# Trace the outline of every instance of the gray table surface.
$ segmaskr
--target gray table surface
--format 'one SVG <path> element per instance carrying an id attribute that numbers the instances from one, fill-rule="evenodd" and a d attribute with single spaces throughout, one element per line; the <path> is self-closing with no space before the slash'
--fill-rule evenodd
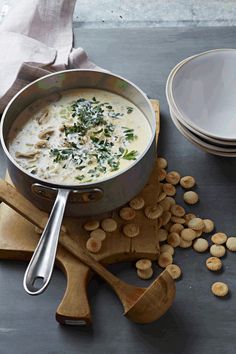
<path id="1" fill-rule="evenodd" d="M 117 299 L 108 286 L 95 277 L 89 287 L 89 294 L 93 315 L 93 326 L 88 329 L 60 326 L 54 319 L 54 314 L 65 289 L 65 279 L 58 269 L 54 271 L 52 281 L 47 291 L 39 297 L 29 297 L 22 288 L 22 280 L 26 264 L 12 261 L 0 261 L 0 354 L 27 353 L 81 353 L 108 354 L 145 353 L 188 354 L 235 353 L 236 309 L 236 255 L 228 254 L 224 261 L 224 271 L 219 275 L 210 273 L 204 266 L 206 255 L 197 254 L 190 250 L 177 250 L 174 261 L 183 268 L 183 279 L 177 283 L 177 294 L 172 308 L 157 322 L 146 325 L 138 325 L 130 322 L 122 316 L 122 309 Z M 161 104 L 161 133 L 158 150 L 160 155 L 167 157 L 171 169 L 180 171 L 183 175 L 190 174 L 196 177 L 200 203 L 191 209 L 202 217 L 214 219 L 218 230 L 222 230 L 232 235 L 236 234 L 235 210 L 236 206 L 236 185 L 235 181 L 236 159 L 215 157 L 202 152 L 185 140 L 174 127 L 169 115 L 165 94 L 165 83 L 169 72 L 174 65 L 184 58 L 199 52 L 215 48 L 236 47 L 236 28 L 154 29 L 114 29 L 100 30 L 75 28 L 75 46 L 83 46 L 95 63 L 115 73 L 120 74 L 136 83 L 151 97 L 159 99 Z M 110 267 L 121 278 L 136 284 L 143 284 L 136 276 L 133 266 L 129 264 L 121 264 Z M 224 300 L 213 297 L 210 291 L 211 282 L 225 280 L 231 288 L 231 296 Z M 0 171 L 3 177 L 5 169 L 1 150 Z"/>

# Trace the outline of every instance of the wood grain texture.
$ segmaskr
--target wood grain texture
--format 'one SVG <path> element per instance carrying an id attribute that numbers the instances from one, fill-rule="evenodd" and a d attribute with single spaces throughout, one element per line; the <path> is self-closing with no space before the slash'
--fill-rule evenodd
<path id="1" fill-rule="evenodd" d="M 105 264 L 129 260 L 135 260 L 143 257 L 147 257 L 151 259 L 156 259 L 159 251 L 158 233 L 157 222 L 154 220 L 148 220 L 144 215 L 143 211 L 137 211 L 135 220 L 140 226 L 141 231 L 139 236 L 133 239 L 125 237 L 121 232 L 122 225 L 123 223 L 119 216 L 119 210 L 98 217 L 99 220 L 107 216 L 111 216 L 115 218 L 119 226 L 116 231 L 108 235 L 106 240 L 103 244 L 101 252 L 93 257 Z M 89 268 L 77 260 L 62 247 L 59 246 L 57 254 L 57 263 L 66 275 L 67 281 L 67 287 L 63 298 L 57 309 L 56 316 L 57 321 L 64 324 L 83 325 L 87 325 L 91 323 L 91 315 L 89 303 L 87 297 L 87 284 L 91 275 Z M 40 236 L 35 231 L 34 226 L 13 210 L 4 204 L 2 204 L 0 214 L 0 258 L 24 260 L 29 260 Z M 77 243 L 84 245 L 88 237 L 88 233 L 82 228 L 86 218 L 79 220 L 71 218 L 65 218 L 63 222 L 67 229 L 72 239 Z M 157 200 L 159 190 L 159 186 L 157 182 L 157 165 L 156 165 L 148 183 L 140 194 L 144 199 L 147 204 L 154 204 Z M 24 202 L 24 215 L 30 221 L 33 214 L 36 226 L 43 228 L 47 220 L 47 214 L 34 207 L 29 201 Z M 13 209 L 20 211 L 22 206 L 20 199 L 16 199 L 15 190 L 10 187 L 6 190 L 0 181 L 1 195 L 1 199 L 7 201 Z M 160 129 L 159 108 L 159 103 L 156 99 L 151 101 L 156 114 L 157 126 L 156 139 L 158 139 Z"/>

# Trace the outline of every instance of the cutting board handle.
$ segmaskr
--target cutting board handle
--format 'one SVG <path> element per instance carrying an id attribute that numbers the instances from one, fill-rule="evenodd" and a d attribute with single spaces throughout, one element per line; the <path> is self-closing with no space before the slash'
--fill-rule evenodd
<path id="1" fill-rule="evenodd" d="M 87 283 L 86 278 L 87 280 L 90 269 L 78 261 L 76 262 L 69 262 L 71 255 L 68 256 L 69 253 L 59 246 L 60 251 L 64 253 L 63 260 L 67 259 L 67 264 L 65 269 L 63 262 L 62 264 L 59 257 L 58 262 L 60 267 L 67 276 L 67 285 L 66 292 L 57 310 L 56 317 L 57 321 L 63 324 L 80 325 L 86 325 L 91 324 L 91 318 L 89 302 L 88 302 L 86 289 Z M 31 222 L 31 217 L 28 216 L 30 215 L 34 217 L 35 225 L 42 229 L 45 227 L 48 217 L 46 213 L 38 209 L 25 198 L 10 184 L 5 181 L 0 179 L 0 201 L 2 201 Z M 19 249 L 14 252 L 11 250 L 4 250 L 0 253 L 2 258 L 14 258 L 15 253 L 19 254 L 19 251 L 21 244 L 19 244 Z M 29 260 L 29 252 L 25 252 L 21 251 L 22 259 Z"/>
<path id="2" fill-rule="evenodd" d="M 79 269 L 75 269 L 74 264 L 69 265 L 68 264 L 66 270 L 61 263 L 60 268 L 66 273 L 67 283 L 66 291 L 62 300 L 57 309 L 56 314 L 56 319 L 59 323 L 68 325 L 81 326 L 86 326 L 91 325 L 92 321 L 91 316 L 90 306 L 88 301 L 87 292 L 87 286 L 89 279 L 89 272 L 88 267 L 82 264 L 79 264 Z"/>

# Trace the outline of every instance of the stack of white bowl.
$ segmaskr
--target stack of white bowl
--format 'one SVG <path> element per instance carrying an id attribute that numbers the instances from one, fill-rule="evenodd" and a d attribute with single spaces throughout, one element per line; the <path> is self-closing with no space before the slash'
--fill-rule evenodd
<path id="1" fill-rule="evenodd" d="M 203 150 L 212 154 L 221 156 L 236 157 L 236 49 L 216 49 L 190 57 L 182 61 L 173 68 L 167 80 L 166 89 L 166 94 L 172 120 L 181 134 L 194 144 Z"/>

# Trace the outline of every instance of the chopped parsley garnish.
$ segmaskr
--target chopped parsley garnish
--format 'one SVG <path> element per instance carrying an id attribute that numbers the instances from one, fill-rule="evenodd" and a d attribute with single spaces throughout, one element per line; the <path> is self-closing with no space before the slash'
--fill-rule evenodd
<path id="1" fill-rule="evenodd" d="M 123 159 L 130 160 L 136 160 L 138 152 L 135 150 L 130 151 L 130 153 L 126 148 L 126 150 L 123 156 L 122 157 Z"/>
<path id="2" fill-rule="evenodd" d="M 103 128 L 101 128 L 101 129 L 97 131 L 93 131 L 94 136 L 95 135 L 99 134 L 103 132 Z"/>
<path id="3" fill-rule="evenodd" d="M 133 108 L 131 107 L 126 107 L 127 109 L 127 114 L 131 114 L 133 112 Z"/>
<path id="4" fill-rule="evenodd" d="M 99 138 L 98 138 L 94 136 L 90 136 L 90 140 L 91 138 L 92 142 L 97 143 L 99 142 Z"/>
<path id="5" fill-rule="evenodd" d="M 72 162 L 79 174 L 74 178 L 80 181 L 87 182 L 92 180 L 107 172 L 117 171 L 120 167 L 120 163 L 121 159 L 130 160 L 136 160 L 138 153 L 135 149 L 130 151 L 127 149 L 128 145 L 137 138 L 134 129 L 128 127 L 122 126 L 118 123 L 113 124 L 112 119 L 122 119 L 125 113 L 117 112 L 109 102 L 100 102 L 94 97 L 90 100 L 80 97 L 65 109 L 73 121 L 73 126 L 64 125 L 64 143 L 66 148 L 51 149 L 50 153 L 54 158 L 53 162 L 61 163 L 63 160 L 63 168 L 68 168 Z M 133 107 L 126 107 L 128 115 L 133 111 Z M 64 109 L 60 112 L 64 114 Z M 123 137 L 126 139 L 118 139 Z"/>
<path id="6" fill-rule="evenodd" d="M 112 111 L 111 110 L 108 114 L 108 116 L 116 119 L 121 117 L 125 114 L 122 113 L 118 113 L 120 112 L 116 113 Z"/>
<path id="7" fill-rule="evenodd" d="M 115 128 L 116 127 L 112 124 L 107 124 L 105 129 L 104 130 L 104 135 L 107 137 L 111 137 L 113 132 L 114 132 Z"/>
<path id="8" fill-rule="evenodd" d="M 73 150 L 71 149 L 51 149 L 50 153 L 51 153 L 52 156 L 54 156 L 54 160 L 52 161 L 56 162 L 59 162 L 63 160 L 67 160 L 70 155 L 73 154 Z"/>
<path id="9" fill-rule="evenodd" d="M 86 177 L 83 175 L 78 175 L 80 176 L 76 176 L 75 178 L 80 181 L 81 181 Z"/>
<path id="10" fill-rule="evenodd" d="M 77 166 L 76 169 L 78 170 L 82 170 L 87 166 L 83 165 L 81 166 Z"/>
<path id="11" fill-rule="evenodd" d="M 75 123 L 73 123 L 75 124 L 71 127 L 64 126 L 64 132 L 66 136 L 69 134 L 71 134 L 78 133 L 79 135 L 84 136 L 86 133 L 86 129 L 82 125 Z"/>
<path id="12" fill-rule="evenodd" d="M 125 130 L 123 131 L 125 136 L 126 140 L 131 141 L 135 140 L 136 138 L 137 140 L 137 135 L 134 134 L 134 129 L 132 129 L 125 127 L 121 127 Z"/>

